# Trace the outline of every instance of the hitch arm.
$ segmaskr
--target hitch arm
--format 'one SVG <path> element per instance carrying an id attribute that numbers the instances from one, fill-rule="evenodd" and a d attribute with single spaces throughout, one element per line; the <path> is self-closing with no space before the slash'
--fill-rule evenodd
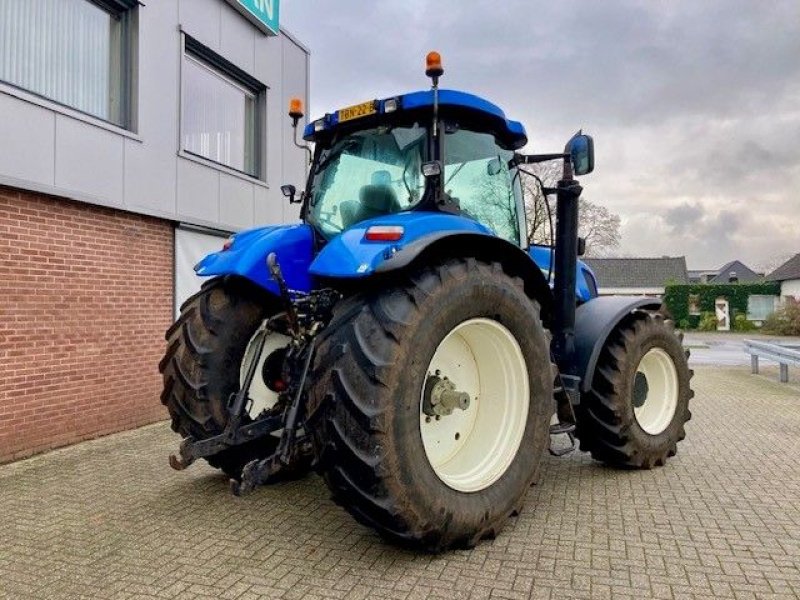
<path id="1" fill-rule="evenodd" d="M 297 312 L 296 308 L 292 300 L 289 289 L 284 278 L 275 253 L 273 252 L 267 256 L 267 264 L 271 275 L 278 285 L 282 301 L 283 301 L 291 331 L 296 335 L 300 334 Z"/>
<path id="2" fill-rule="evenodd" d="M 314 353 L 314 342 L 312 337 L 308 344 L 299 383 L 293 401 L 286 411 L 281 438 L 275 453 L 266 458 L 249 462 L 243 469 L 241 481 L 230 479 L 230 485 L 232 493 L 237 496 L 250 492 L 256 487 L 266 482 L 283 468 L 291 463 L 292 453 L 297 450 L 296 438 L 298 423 L 304 418 L 304 395 L 305 383 Z"/>

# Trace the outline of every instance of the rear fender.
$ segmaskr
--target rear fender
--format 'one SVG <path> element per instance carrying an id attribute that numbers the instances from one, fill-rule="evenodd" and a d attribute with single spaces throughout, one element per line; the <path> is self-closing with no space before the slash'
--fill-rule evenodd
<path id="1" fill-rule="evenodd" d="M 267 270 L 266 258 L 270 253 L 275 252 L 288 288 L 307 293 L 312 289 L 309 267 L 313 258 L 313 232 L 310 226 L 303 224 L 294 225 L 262 227 L 241 232 L 234 235 L 229 248 L 208 255 L 195 266 L 195 272 L 202 277 L 212 276 L 233 275 L 244 277 L 276 295 L 280 294 L 278 287 Z"/>
<path id="2" fill-rule="evenodd" d="M 578 373 L 581 377 L 581 389 L 585 392 L 590 390 L 599 356 L 605 346 L 613 330 L 636 309 L 643 309 L 657 311 L 662 307 L 662 301 L 657 298 L 622 296 L 601 296 L 579 305 L 576 312 L 575 333 L 576 361 L 578 368 Z"/>
<path id="3" fill-rule="evenodd" d="M 422 240 L 434 235 L 467 232 L 488 237 L 492 235 L 488 228 L 470 219 L 454 215 L 421 211 L 385 215 L 358 223 L 331 240 L 321 251 L 310 266 L 312 275 L 325 278 L 362 279 L 380 272 L 385 272 L 392 269 L 391 265 L 403 263 L 403 257 Z M 403 237 L 397 241 L 370 241 L 365 238 L 367 230 L 374 226 L 403 226 Z"/>
<path id="4" fill-rule="evenodd" d="M 552 308 L 552 294 L 542 273 L 530 256 L 516 245 L 494 235 L 488 228 L 473 220 L 459 216 L 439 213 L 415 212 L 384 216 L 360 223 L 333 240 L 323 249 L 311 265 L 311 273 L 319 278 L 357 281 L 364 278 L 385 276 L 408 269 L 436 263 L 451 258 L 471 257 L 486 261 L 502 263 L 506 271 L 523 279 L 529 296 L 538 300 L 542 308 L 543 319 L 548 322 Z M 391 225 L 404 227 L 403 238 L 396 242 L 373 242 L 365 239 L 366 230 L 373 225 Z"/>

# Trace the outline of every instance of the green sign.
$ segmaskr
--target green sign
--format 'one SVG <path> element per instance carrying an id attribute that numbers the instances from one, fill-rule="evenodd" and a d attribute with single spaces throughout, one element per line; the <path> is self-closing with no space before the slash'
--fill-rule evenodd
<path id="1" fill-rule="evenodd" d="M 280 0 L 229 0 L 238 10 L 263 32 L 269 34 L 277 35 L 279 31 L 279 22 Z"/>

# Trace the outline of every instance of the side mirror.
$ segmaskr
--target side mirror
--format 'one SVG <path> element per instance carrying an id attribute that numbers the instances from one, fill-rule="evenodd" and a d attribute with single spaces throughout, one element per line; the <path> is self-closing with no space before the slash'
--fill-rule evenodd
<path id="1" fill-rule="evenodd" d="M 290 203 L 295 203 L 295 198 L 296 190 L 295 186 L 290 184 L 286 184 L 281 186 L 281 191 L 284 196 L 288 198 Z"/>
<path id="2" fill-rule="evenodd" d="M 570 154 L 574 175 L 581 176 L 592 172 L 594 168 L 594 156 L 593 139 L 591 136 L 578 132 L 568 143 L 564 153 Z"/>
<path id="3" fill-rule="evenodd" d="M 586 252 L 586 239 L 583 237 L 578 237 L 577 254 L 579 256 L 584 256 Z"/>
<path id="4" fill-rule="evenodd" d="M 492 158 L 487 163 L 487 174 L 490 176 L 495 176 L 501 173 L 503 166 L 503 164 L 500 158 Z"/>

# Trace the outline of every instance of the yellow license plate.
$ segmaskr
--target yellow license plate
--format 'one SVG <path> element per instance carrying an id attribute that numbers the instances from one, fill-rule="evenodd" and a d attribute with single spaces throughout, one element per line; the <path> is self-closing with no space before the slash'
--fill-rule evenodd
<path id="1" fill-rule="evenodd" d="M 375 114 L 377 111 L 374 101 L 369 101 L 342 109 L 338 111 L 338 119 L 340 123 L 343 122 Z"/>

